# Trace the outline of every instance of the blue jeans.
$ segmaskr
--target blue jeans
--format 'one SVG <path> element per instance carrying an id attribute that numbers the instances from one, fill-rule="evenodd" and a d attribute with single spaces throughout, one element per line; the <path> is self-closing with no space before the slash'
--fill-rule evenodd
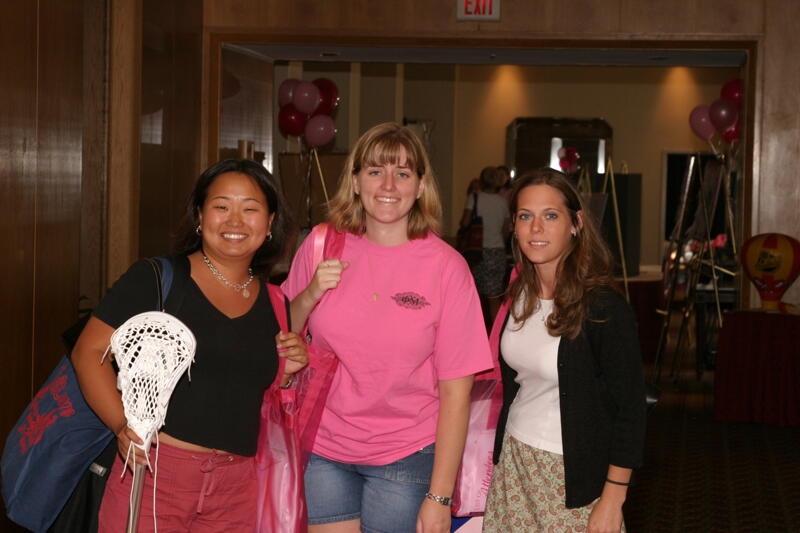
<path id="1" fill-rule="evenodd" d="M 305 472 L 305 488 L 308 505 L 309 524 L 315 525 L 360 519 L 362 531 L 369 533 L 414 533 L 416 525 L 416 518 L 430 483 L 434 454 L 434 445 L 432 444 L 417 452 L 388 465 L 376 466 L 341 463 L 312 454 Z"/>

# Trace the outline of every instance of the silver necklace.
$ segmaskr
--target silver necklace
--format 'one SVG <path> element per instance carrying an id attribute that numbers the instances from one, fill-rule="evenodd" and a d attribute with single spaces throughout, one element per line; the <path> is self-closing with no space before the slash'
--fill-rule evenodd
<path id="1" fill-rule="evenodd" d="M 249 277 L 246 282 L 240 284 L 234 283 L 225 278 L 210 261 L 206 255 L 202 255 L 204 262 L 209 269 L 213 276 L 227 286 L 233 289 L 237 292 L 240 292 L 244 298 L 249 298 L 250 293 L 247 287 L 254 279 L 254 275 L 251 268 L 248 268 Z"/>
<path id="2" fill-rule="evenodd" d="M 375 288 L 375 283 L 372 265 L 372 261 L 371 261 L 369 252 L 364 253 L 366 254 L 368 266 L 370 277 L 370 281 L 371 287 L 373 291 L 371 296 L 372 300 L 377 302 L 380 296 L 378 292 Z"/>

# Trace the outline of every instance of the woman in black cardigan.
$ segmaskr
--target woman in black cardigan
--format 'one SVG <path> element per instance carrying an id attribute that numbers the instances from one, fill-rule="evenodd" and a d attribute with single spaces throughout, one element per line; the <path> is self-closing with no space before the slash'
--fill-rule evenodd
<path id="1" fill-rule="evenodd" d="M 617 532 L 624 530 L 622 511 L 633 469 L 641 466 L 646 414 L 644 380 L 633 313 L 623 297 L 613 288 L 610 254 L 594 223 L 583 207 L 579 194 L 566 176 L 548 168 L 523 175 L 515 184 L 511 199 L 514 222 L 513 251 L 517 267 L 492 333 L 493 348 L 500 353 L 505 399 L 498 426 L 495 467 L 484 519 L 484 532 L 560 531 Z"/>

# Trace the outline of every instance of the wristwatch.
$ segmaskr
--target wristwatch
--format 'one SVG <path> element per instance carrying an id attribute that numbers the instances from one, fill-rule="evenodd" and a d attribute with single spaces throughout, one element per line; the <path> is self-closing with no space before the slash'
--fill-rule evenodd
<path id="1" fill-rule="evenodd" d="M 445 497 L 434 494 L 428 491 L 425 495 L 426 498 L 433 501 L 445 506 L 450 506 L 452 503 L 452 497 Z"/>

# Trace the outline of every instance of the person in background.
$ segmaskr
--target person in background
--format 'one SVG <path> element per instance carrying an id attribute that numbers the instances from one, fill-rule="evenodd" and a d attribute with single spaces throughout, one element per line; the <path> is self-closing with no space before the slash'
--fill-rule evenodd
<path id="1" fill-rule="evenodd" d="M 506 237 L 510 231 L 510 215 L 508 203 L 498 192 L 503 184 L 504 175 L 494 167 L 486 167 L 480 172 L 480 191 L 467 197 L 460 225 L 466 228 L 475 209 L 483 221 L 483 248 L 480 261 L 471 266 L 478 292 L 481 298 L 486 324 L 491 323 L 499 308 L 502 296 L 507 263 L 505 243 Z"/>
<path id="2" fill-rule="evenodd" d="M 276 378 L 279 357 L 288 357 L 282 384 L 309 361 L 304 341 L 297 333 L 281 332 L 265 285 L 271 266 L 284 254 L 291 227 L 285 203 L 271 175 L 261 165 L 249 160 L 224 160 L 210 167 L 196 181 L 176 240 L 172 289 L 166 307 L 180 286 L 179 307 L 169 311 L 189 327 L 198 341 L 190 378 L 184 373 L 174 390 L 156 447 L 158 454 L 157 484 L 151 473 L 146 474 L 138 531 L 154 531 L 153 506 L 155 500 L 158 530 L 194 532 L 251 531 L 256 523 L 257 487 L 255 460 L 263 394 Z M 153 310 L 158 299 L 154 272 L 146 260 L 136 262 L 112 287 L 96 309 L 74 347 L 72 358 L 81 388 L 89 405 L 117 436 L 119 453 L 107 483 L 99 515 L 99 532 L 116 533 L 126 530 L 132 475 L 121 476 L 131 442 L 143 443 L 128 426 L 110 357 L 103 358 L 114 330 L 135 314 Z M 143 451 L 135 447 L 134 463 L 147 463 Z"/>
<path id="3" fill-rule="evenodd" d="M 501 173 L 501 184 L 498 192 L 506 201 L 510 206 L 510 201 L 513 184 L 511 178 L 511 173 L 508 167 L 503 165 L 497 167 L 497 171 Z"/>
<path id="4" fill-rule="evenodd" d="M 343 168 L 338 190 L 329 205 L 329 223 L 345 241 L 341 258 L 313 263 L 313 238 L 306 239 L 295 258 L 283 288 L 292 301 L 292 316 L 294 327 L 303 328 L 307 316 L 312 345 L 336 352 L 340 362 L 327 400 L 305 479 L 311 533 L 379 532 L 384 533 L 444 533 L 450 531 L 450 500 L 464 447 L 473 375 L 493 366 L 472 276 L 463 257 L 439 237 L 441 208 L 433 172 L 423 145 L 410 130 L 390 122 L 372 127 L 358 139 Z"/>
<path id="5" fill-rule="evenodd" d="M 496 464 L 488 496 L 483 531 L 489 533 L 544 531 L 575 532 L 619 532 L 624 529 L 622 510 L 633 470 L 642 464 L 646 413 L 644 380 L 634 315 L 624 298 L 612 286 L 611 255 L 573 185 L 562 173 L 544 168 L 517 179 L 511 196 L 515 235 L 513 251 L 517 268 L 491 335 L 492 349 L 499 355 L 503 377 L 504 401 L 497 432 Z"/>

